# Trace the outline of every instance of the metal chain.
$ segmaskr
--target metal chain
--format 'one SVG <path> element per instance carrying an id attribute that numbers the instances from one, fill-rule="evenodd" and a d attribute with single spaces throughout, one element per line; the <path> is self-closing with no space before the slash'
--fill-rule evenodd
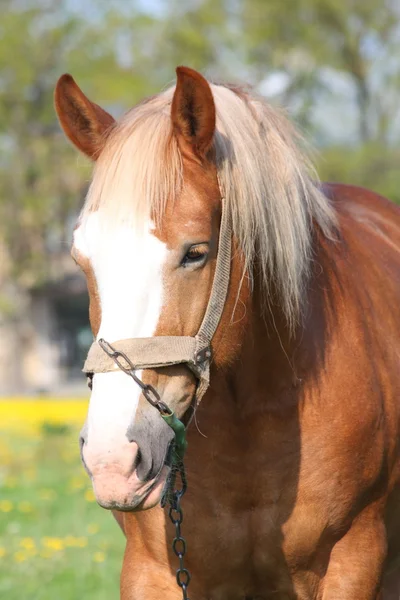
<path id="1" fill-rule="evenodd" d="M 171 470 L 177 469 L 172 477 L 174 481 L 178 472 L 180 475 L 182 485 L 180 489 L 176 489 L 171 493 L 167 494 L 170 500 L 169 517 L 175 528 L 175 536 L 172 543 L 172 548 L 179 561 L 179 566 L 176 572 L 176 580 L 178 585 L 182 590 L 182 596 L 183 600 L 189 600 L 188 589 L 191 579 L 191 574 L 184 564 L 184 559 L 186 552 L 186 542 L 181 533 L 181 525 L 183 521 L 183 511 L 181 507 L 181 500 L 186 492 L 187 486 L 186 476 L 183 461 L 176 465 L 172 465 Z"/>
<path id="2" fill-rule="evenodd" d="M 124 372 L 130 376 L 141 389 L 143 394 L 147 401 L 163 415 L 172 415 L 172 412 L 167 405 L 163 402 L 161 400 L 158 393 L 153 386 L 144 383 L 135 373 L 136 370 L 133 364 L 126 354 L 117 350 L 109 343 L 103 339 L 99 339 L 98 342 L 100 346 L 107 355 L 114 360 L 115 364 Z"/>
<path id="3" fill-rule="evenodd" d="M 134 379 L 141 389 L 143 394 L 148 402 L 159 411 L 162 417 L 173 430 L 175 435 L 170 472 L 168 476 L 161 500 L 161 505 L 163 509 L 169 501 L 169 517 L 175 528 L 175 536 L 172 543 L 172 549 L 179 561 L 179 566 L 176 572 L 176 580 L 178 585 L 182 590 L 182 600 L 190 600 L 187 594 L 187 590 L 192 576 L 189 571 L 184 565 L 184 559 L 186 552 L 186 542 L 181 533 L 181 525 L 183 521 L 183 511 L 181 507 L 181 501 L 187 489 L 187 482 L 183 460 L 186 447 L 185 428 L 183 424 L 169 407 L 162 401 L 153 386 L 145 384 L 135 373 L 135 367 L 125 353 L 119 351 L 103 339 L 99 339 L 98 343 L 106 354 L 111 357 L 121 370 Z M 181 480 L 181 487 L 174 490 L 178 473 Z"/>

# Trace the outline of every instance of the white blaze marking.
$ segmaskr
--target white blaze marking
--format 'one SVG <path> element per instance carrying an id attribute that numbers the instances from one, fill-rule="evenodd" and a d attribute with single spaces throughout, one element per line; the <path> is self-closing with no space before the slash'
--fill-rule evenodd
<path id="1" fill-rule="evenodd" d="M 151 223 L 143 234 L 138 234 L 133 228 L 123 224 L 111 230 L 102 224 L 99 210 L 90 215 L 84 224 L 75 231 L 74 244 L 78 251 L 90 260 L 96 280 L 101 306 L 101 323 L 97 339 L 103 338 L 111 343 L 120 339 L 153 336 L 159 319 L 162 305 L 162 272 L 168 253 L 165 245 L 150 233 Z M 88 416 L 88 446 L 98 450 L 99 458 L 107 453 L 113 462 L 111 454 L 127 444 L 126 431 L 134 419 L 140 395 L 140 389 L 131 378 L 122 372 L 95 374 Z"/>

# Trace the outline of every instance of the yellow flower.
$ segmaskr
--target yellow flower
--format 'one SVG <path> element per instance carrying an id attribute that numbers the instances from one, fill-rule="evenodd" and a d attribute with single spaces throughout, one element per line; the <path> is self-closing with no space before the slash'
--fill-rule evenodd
<path id="1" fill-rule="evenodd" d="M 64 541 L 65 547 L 74 547 L 75 545 L 76 538 L 74 536 L 68 535 L 64 538 Z"/>
<path id="2" fill-rule="evenodd" d="M 64 538 L 64 543 L 66 547 L 79 547 L 83 548 L 83 547 L 87 546 L 88 541 L 86 537 L 76 537 L 69 535 Z"/>
<path id="3" fill-rule="evenodd" d="M 6 549 L 4 547 L 0 547 L 0 558 L 3 558 L 6 554 Z"/>
<path id="4" fill-rule="evenodd" d="M 34 538 L 26 537 L 28 538 L 24 538 L 21 540 L 19 545 L 23 548 L 27 550 L 30 550 L 35 549 L 36 545 L 34 540 L 32 539 Z"/>
<path id="5" fill-rule="evenodd" d="M 91 489 L 87 489 L 89 490 L 86 490 L 84 496 L 87 502 L 94 502 L 95 500 L 95 496 L 92 490 Z"/>
<path id="6" fill-rule="evenodd" d="M 14 553 L 14 560 L 17 562 L 21 562 L 25 561 L 28 557 L 26 553 L 22 550 L 20 550 Z"/>
<path id="7" fill-rule="evenodd" d="M 7 399 L 2 399 L 0 403 L 0 422 L 2 425 L 2 429 L 7 429 L 13 431 L 18 430 L 22 431 L 26 434 L 37 437 L 40 433 L 41 429 L 43 423 L 60 424 L 73 424 L 80 425 L 84 420 L 87 409 L 87 401 L 78 400 L 69 398 L 61 399 L 35 399 L 35 401 L 27 400 L 24 398 L 12 398 Z M 6 445 L 0 445 L 1 464 L 7 464 L 13 459 L 13 454 L 8 449 Z"/>
<path id="8" fill-rule="evenodd" d="M 45 537 L 42 539 L 42 543 L 45 547 L 55 551 L 59 551 L 64 549 L 64 542 L 61 538 L 53 537 Z"/>
<path id="9" fill-rule="evenodd" d="M 94 553 L 93 558 L 94 561 L 100 563 L 105 561 L 106 556 L 104 552 L 99 552 L 101 551 Z"/>
<path id="10" fill-rule="evenodd" d="M 13 509 L 13 505 L 11 501 L 7 500 L 2 500 L 4 501 L 0 501 L 0 511 L 3 512 L 7 513 L 11 511 Z"/>
<path id="11" fill-rule="evenodd" d="M 18 508 L 20 512 L 24 513 L 28 513 L 32 512 L 33 508 L 31 503 L 27 501 L 22 501 L 18 504 Z"/>
<path id="12" fill-rule="evenodd" d="M 87 532 L 90 534 L 95 534 L 99 532 L 99 525 L 95 523 L 90 523 L 87 527 Z"/>
<path id="13" fill-rule="evenodd" d="M 77 477 L 72 478 L 69 483 L 69 488 L 72 490 L 79 490 L 84 488 L 86 484 L 86 480 L 82 477 Z"/>

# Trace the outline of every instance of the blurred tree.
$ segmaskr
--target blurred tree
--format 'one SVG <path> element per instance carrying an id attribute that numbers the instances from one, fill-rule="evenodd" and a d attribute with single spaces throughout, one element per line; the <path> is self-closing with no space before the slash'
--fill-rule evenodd
<path id="1" fill-rule="evenodd" d="M 1 15 L 0 28 L 0 235 L 4 256 L 9 256 L 9 276 L 25 288 L 59 275 L 69 242 L 71 225 L 85 192 L 89 170 L 85 159 L 77 160 L 75 151 L 66 142 L 56 122 L 52 99 L 56 79 L 62 72 L 71 72 L 87 94 L 116 115 L 144 96 L 153 93 L 172 81 L 176 64 L 187 64 L 202 70 L 215 79 L 246 80 L 287 105 L 303 127 L 311 128 L 322 147 L 321 171 L 323 176 L 366 184 L 400 201 L 396 180 L 400 118 L 399 90 L 400 86 L 400 6 L 397 0 L 298 0 L 294 3 L 275 0 L 180 0 L 146 2 L 142 0 L 70 0 L 58 3 L 51 0 L 0 0 Z"/>
<path id="2" fill-rule="evenodd" d="M 238 4 L 243 26 L 247 61 L 261 68 L 256 75 L 258 79 L 262 78 L 262 57 L 269 57 L 275 67 L 288 74 L 288 91 L 297 96 L 301 90 L 310 100 L 307 104 L 311 112 L 315 103 L 315 96 L 326 91 L 333 95 L 341 77 L 343 93 L 356 102 L 358 123 L 357 141 L 363 143 L 374 140 L 389 142 L 393 140 L 391 129 L 393 121 L 398 120 L 400 115 L 398 96 L 400 84 L 400 4 L 395 0 L 299 0 L 295 3 L 283 3 L 278 0 L 244 0 Z"/>
<path id="3" fill-rule="evenodd" d="M 1 0 L 2 16 L 0 27 L 0 232 L 4 254 L 8 254 L 9 276 L 23 287 L 30 287 L 60 274 L 60 264 L 64 259 L 70 238 L 72 220 L 83 198 L 88 178 L 88 166 L 85 158 L 77 162 L 76 153 L 66 142 L 57 123 L 53 107 L 53 92 L 56 80 L 62 72 L 72 71 L 87 93 L 118 113 L 152 90 L 149 74 L 139 70 L 132 76 L 130 65 L 125 65 L 122 57 L 120 15 L 109 9 L 93 22 L 66 11 L 61 4 L 46 1 L 24 2 Z M 142 22 L 138 13 L 138 29 L 143 33 L 149 18 Z"/>
<path id="4" fill-rule="evenodd" d="M 190 56 L 192 65 L 217 78 L 246 80 L 287 107 L 303 129 L 311 130 L 320 148 L 319 170 L 323 178 L 341 180 L 371 187 L 400 203 L 400 191 L 395 183 L 400 151 L 400 5 L 397 0 L 299 0 L 285 3 L 280 0 L 187 0 L 184 4 L 178 0 L 171 0 L 164 15 L 165 21 L 155 53 L 167 69 Z"/>

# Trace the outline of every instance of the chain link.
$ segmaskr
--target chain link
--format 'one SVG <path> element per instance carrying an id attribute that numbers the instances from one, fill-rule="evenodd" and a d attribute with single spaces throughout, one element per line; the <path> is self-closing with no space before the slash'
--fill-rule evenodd
<path id="1" fill-rule="evenodd" d="M 161 400 L 159 395 L 153 386 L 144 383 L 135 373 L 136 370 L 134 365 L 125 353 L 117 350 L 109 343 L 102 339 L 97 341 L 105 353 L 114 360 L 115 364 L 124 372 L 131 377 L 140 388 L 147 401 L 163 415 L 171 415 L 172 412 L 168 406 Z"/>
<path id="2" fill-rule="evenodd" d="M 176 475 L 179 473 L 182 485 L 180 489 L 175 489 L 172 491 L 167 490 L 166 497 L 169 497 L 170 504 L 169 511 L 169 517 L 175 528 L 175 536 L 172 543 L 172 549 L 179 561 L 179 566 L 176 572 L 176 580 L 178 585 L 182 591 L 182 596 L 183 600 L 189 600 L 188 589 L 191 579 L 191 574 L 184 564 L 184 558 L 186 554 L 186 542 L 181 533 L 181 527 L 183 520 L 183 511 L 181 507 L 181 500 L 186 492 L 187 486 L 186 476 L 183 462 L 171 466 L 171 471 L 175 469 L 173 477 L 167 482 L 167 486 L 172 484 L 176 479 Z"/>

